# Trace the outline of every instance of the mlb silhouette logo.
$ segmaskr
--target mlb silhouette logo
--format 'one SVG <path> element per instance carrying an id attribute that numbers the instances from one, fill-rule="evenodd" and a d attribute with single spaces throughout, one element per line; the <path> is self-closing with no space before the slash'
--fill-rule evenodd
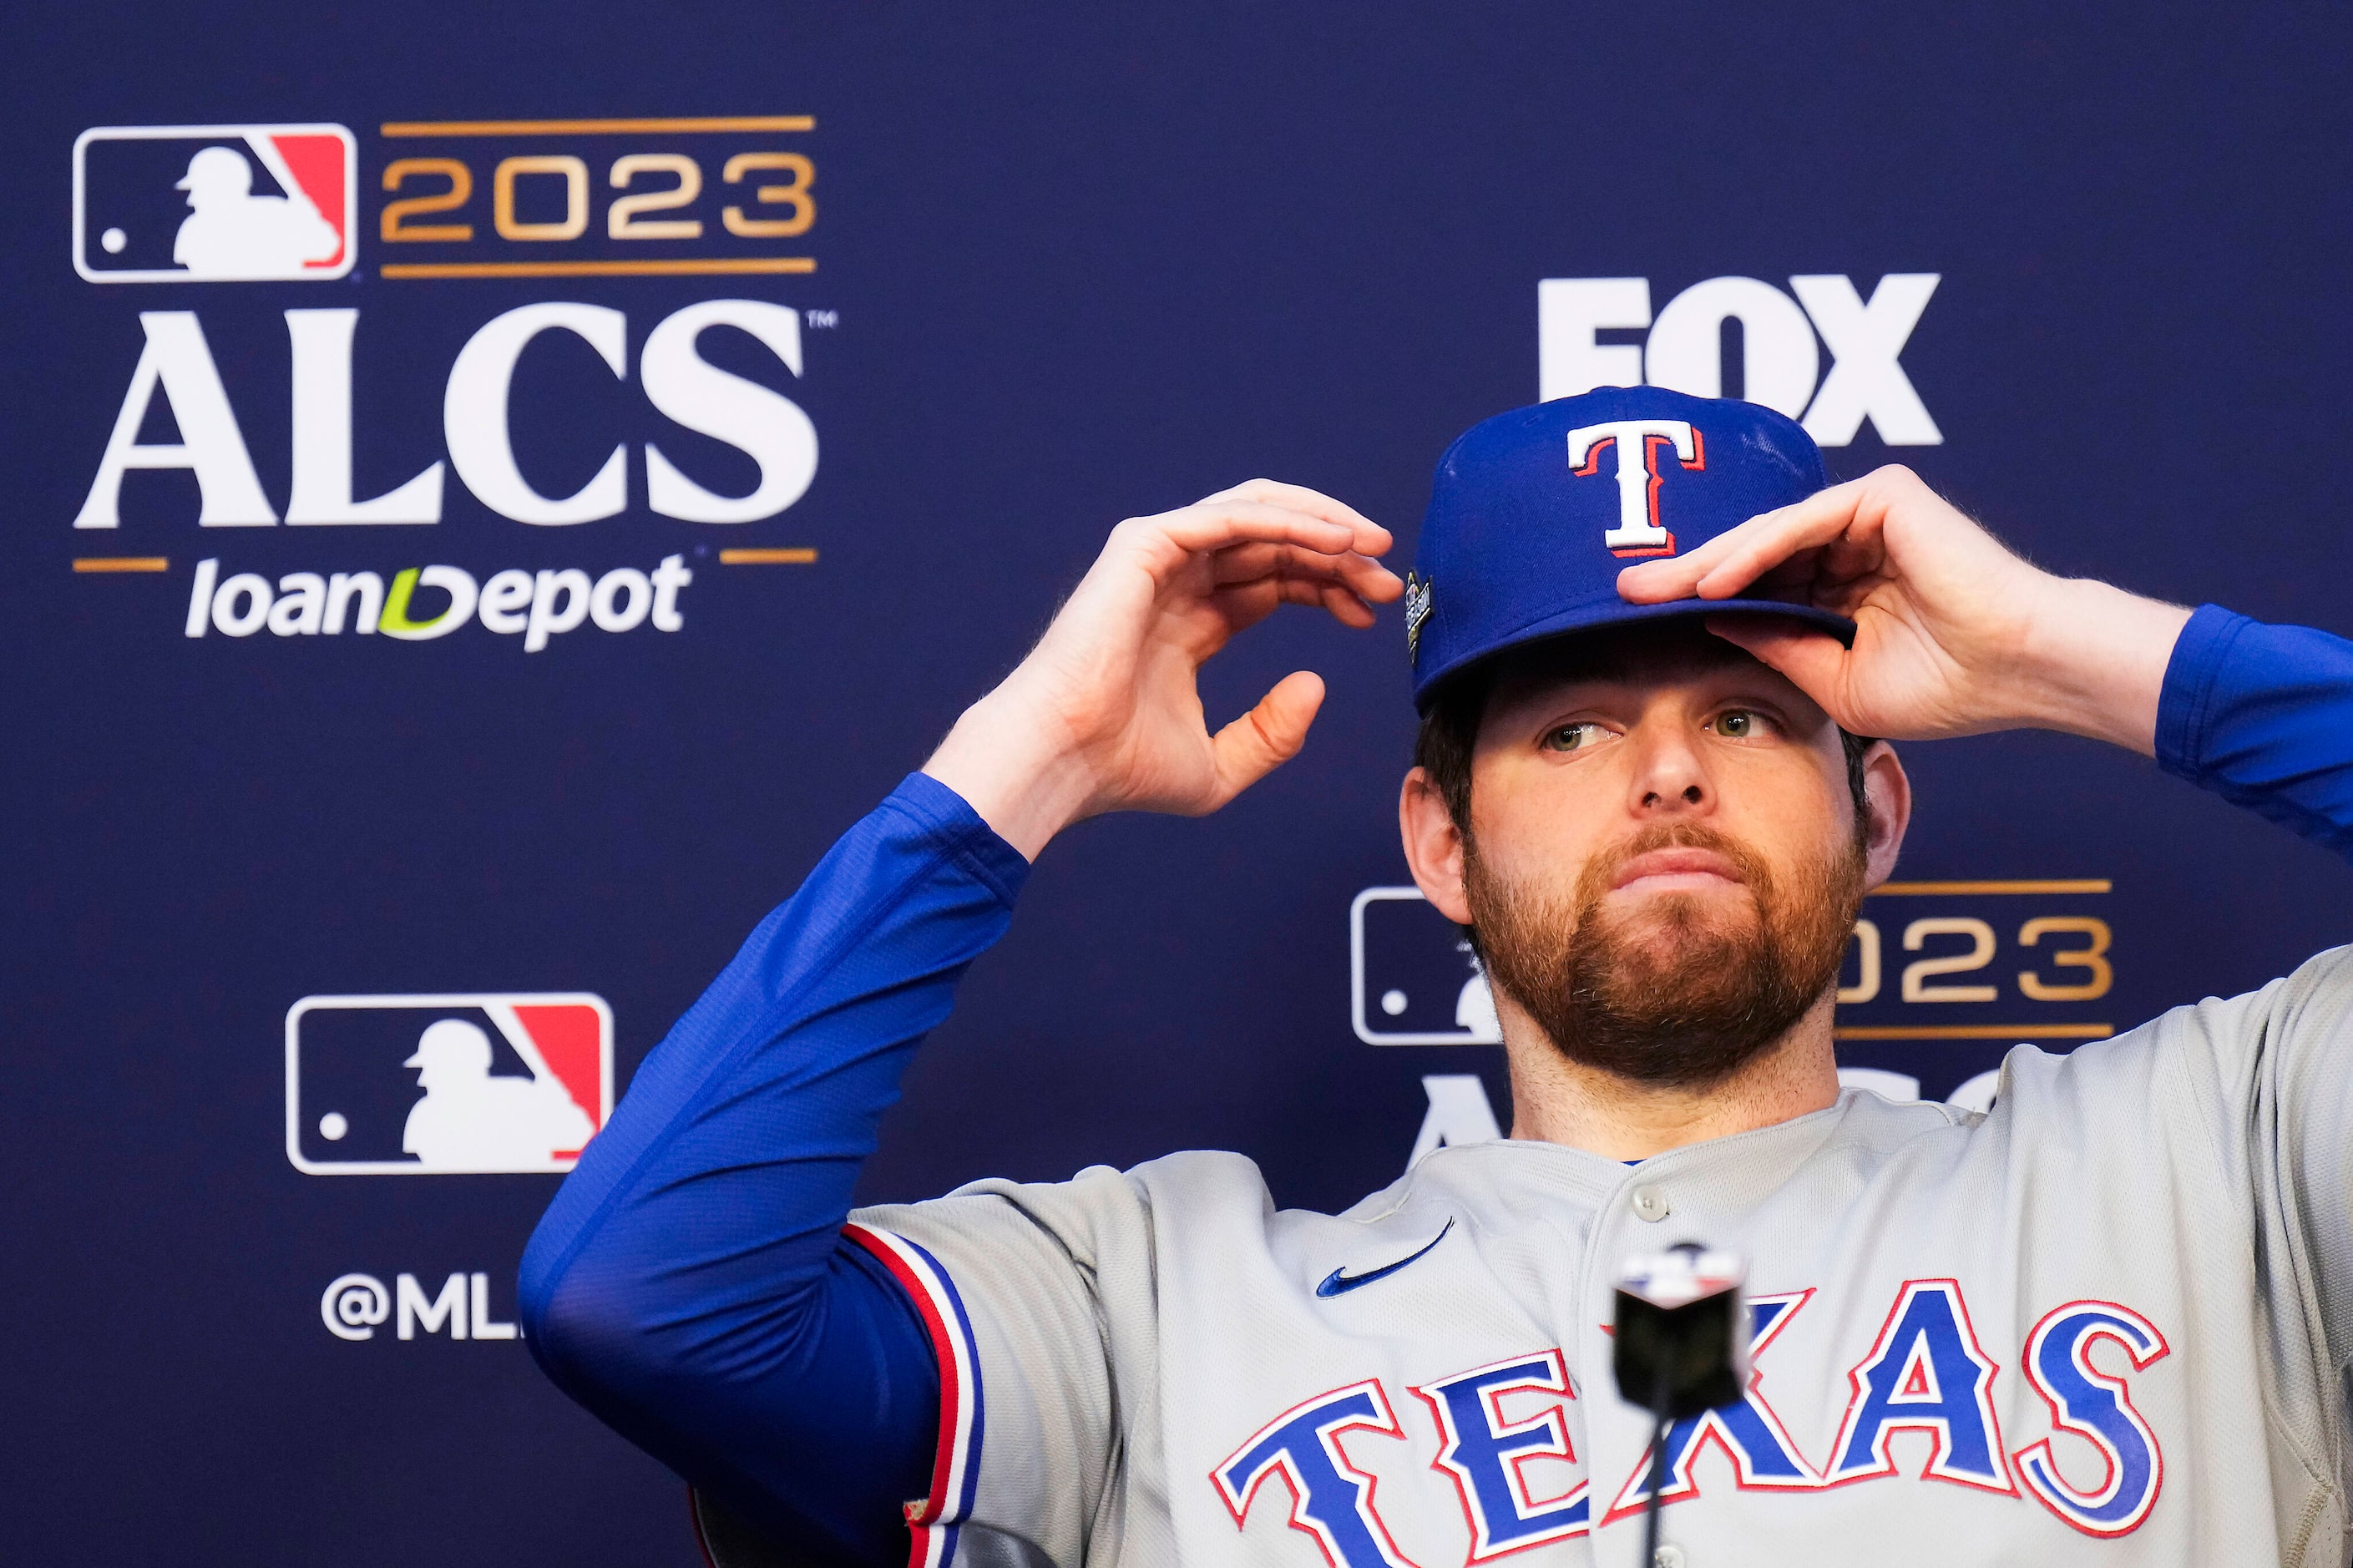
<path id="1" fill-rule="evenodd" d="M 356 250 L 356 142 L 349 129 L 334 124 L 249 125 L 94 128 L 77 137 L 73 152 L 74 261 L 80 277 L 94 282 L 177 282 L 223 280 L 325 280 L 349 274 Z"/>
<path id="2" fill-rule="evenodd" d="M 606 1122 L 613 1100 L 612 1015 L 604 999 L 586 993 L 311 996 L 295 1003 L 286 1019 L 286 1150 L 295 1168 L 311 1174 L 559 1173 L 571 1170 L 582 1147 Z"/>

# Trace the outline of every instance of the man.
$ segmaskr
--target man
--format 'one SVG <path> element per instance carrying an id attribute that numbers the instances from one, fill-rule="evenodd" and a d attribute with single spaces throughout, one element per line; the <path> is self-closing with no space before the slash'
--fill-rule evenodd
<path id="1" fill-rule="evenodd" d="M 544 1219 L 523 1264 L 533 1348 L 560 1384 L 802 1563 L 1400 1564 L 1634 1562 L 1651 1427 L 1609 1384 L 1610 1287 L 1624 1258 L 1697 1239 L 1748 1257 L 1754 1382 L 1746 1399 L 1670 1435 L 1662 1563 L 2344 1563 L 2347 1552 L 2345 1364 L 2353 1349 L 2353 1060 L 2347 957 L 2329 953 L 2260 994 L 2200 1005 L 2063 1058 L 2014 1050 L 1990 1116 L 1838 1090 L 1830 1027 L 1837 968 L 1862 894 L 1891 874 L 1911 806 L 1897 740 L 2041 726 L 2112 741 L 2339 848 L 2353 841 L 2353 644 L 2041 574 L 1897 468 L 1830 489 L 1804 432 L 1760 407 L 1617 388 L 1499 416 L 1461 437 L 1441 463 L 1405 613 L 1424 731 L 1399 803 L 1406 858 L 1431 902 L 1476 934 L 1513 1076 L 1513 1138 L 1441 1150 L 1342 1216 L 1275 1211 L 1249 1161 L 1198 1152 L 1047 1186 L 983 1182 L 939 1201 L 846 1216 L 852 1181 L 913 1044 L 947 1012 L 955 978 L 1002 932 L 1029 861 L 1071 821 L 1113 809 L 1209 813 L 1300 749 L 1322 689 L 1301 672 L 1212 736 L 1195 694 L 1198 665 L 1281 601 L 1320 605 L 1352 626 L 1399 593 L 1380 528 L 1314 491 L 1261 482 L 1120 528 L 1031 655 L 765 923 L 653 1057 Z"/>

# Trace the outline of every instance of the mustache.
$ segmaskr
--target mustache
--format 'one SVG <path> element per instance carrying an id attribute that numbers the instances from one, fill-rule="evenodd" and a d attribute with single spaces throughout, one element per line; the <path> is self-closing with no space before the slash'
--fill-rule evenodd
<path id="1" fill-rule="evenodd" d="M 1775 880 L 1765 858 L 1746 841 L 1702 823 L 1687 822 L 1654 822 L 1636 830 L 1612 850 L 1592 857 L 1578 878 L 1579 904 L 1588 909 L 1614 885 L 1624 867 L 1641 856 L 1665 849 L 1698 849 L 1718 854 L 1736 867 L 1746 886 L 1760 898 Z"/>

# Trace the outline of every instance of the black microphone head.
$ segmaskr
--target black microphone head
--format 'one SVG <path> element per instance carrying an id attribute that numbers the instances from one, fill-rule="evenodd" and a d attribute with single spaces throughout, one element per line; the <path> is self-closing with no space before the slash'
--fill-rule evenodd
<path id="1" fill-rule="evenodd" d="M 1741 1296 L 1746 1267 L 1738 1257 L 1684 1242 L 1663 1253 L 1630 1258 L 1622 1268 L 1617 1291 L 1612 1366 L 1622 1399 L 1675 1421 L 1741 1401 L 1748 1380 L 1747 1317 Z"/>

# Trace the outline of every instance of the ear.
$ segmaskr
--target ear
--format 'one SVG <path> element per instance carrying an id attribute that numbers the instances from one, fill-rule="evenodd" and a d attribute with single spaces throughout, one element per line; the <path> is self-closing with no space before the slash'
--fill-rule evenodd
<path id="1" fill-rule="evenodd" d="M 1463 841 L 1441 795 L 1423 768 L 1414 767 L 1404 778 L 1399 799 L 1399 826 L 1405 857 L 1416 883 L 1436 910 L 1459 925 L 1471 924 L 1471 914 L 1463 889 Z"/>
<path id="2" fill-rule="evenodd" d="M 1878 741 L 1863 754 L 1864 791 L 1870 812 L 1866 845 L 1865 889 L 1876 889 L 1894 875 L 1912 810 L 1912 795 L 1908 777 L 1894 748 L 1885 741 Z"/>

